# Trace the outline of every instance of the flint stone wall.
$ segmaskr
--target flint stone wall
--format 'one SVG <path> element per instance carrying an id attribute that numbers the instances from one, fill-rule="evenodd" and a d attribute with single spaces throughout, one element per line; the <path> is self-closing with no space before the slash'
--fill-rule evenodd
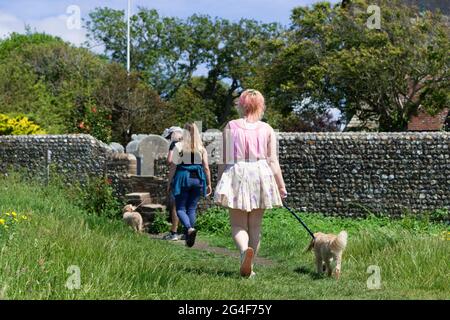
<path id="1" fill-rule="evenodd" d="M 450 133 L 439 132 L 435 133 L 278 133 L 280 162 L 289 195 L 287 201 L 295 208 L 309 212 L 320 212 L 332 215 L 363 216 L 369 213 L 385 213 L 395 216 L 407 211 L 415 213 L 445 209 L 450 210 Z M 46 172 L 47 149 L 52 152 L 52 163 L 60 173 L 71 179 L 83 180 L 89 176 L 109 176 L 119 196 L 132 191 L 148 191 L 154 199 L 161 203 L 166 201 L 164 195 L 166 186 L 167 166 L 164 158 L 155 159 L 155 177 L 134 177 L 129 175 L 130 160 L 122 156 L 115 156 L 110 147 L 87 135 L 72 135 L 50 136 L 0 136 L 0 171 L 6 172 L 9 167 L 22 168 L 35 175 L 45 176 Z M 217 178 L 217 163 L 221 154 L 221 135 L 206 133 L 203 137 L 209 153 L 214 188 Z M 211 199 L 201 200 L 200 207 L 205 208 L 212 205 Z"/>
<path id="2" fill-rule="evenodd" d="M 380 214 L 399 215 L 405 212 L 420 213 L 443 209 L 450 210 L 450 133 L 443 132 L 429 133 L 359 133 L 278 133 L 280 163 L 289 196 L 287 202 L 297 209 L 308 212 L 319 212 L 332 215 L 357 216 L 365 216 L 370 213 Z M 203 138 L 210 155 L 213 187 L 217 179 L 217 162 L 220 158 L 221 137 L 217 134 L 205 134 Z M 156 175 L 164 178 L 168 172 L 164 159 L 158 159 L 155 168 Z M 200 206 L 204 208 L 212 204 L 210 199 L 201 201 Z"/>
<path id="3" fill-rule="evenodd" d="M 9 167 L 25 170 L 39 176 L 45 176 L 47 164 L 47 151 L 51 152 L 50 164 L 59 172 L 66 176 L 82 178 L 92 175 L 101 175 L 106 173 L 108 157 L 112 154 L 112 149 L 107 145 L 97 140 L 89 135 L 31 135 L 27 136 L 0 136 L 0 170 L 4 172 Z"/>
<path id="4" fill-rule="evenodd" d="M 47 166 L 50 165 L 50 175 L 55 173 L 59 174 L 69 183 L 77 181 L 83 184 L 90 177 L 103 177 L 108 178 L 118 196 L 123 196 L 128 190 L 120 181 L 129 172 L 129 159 L 124 154 L 114 153 L 111 147 L 89 135 L 74 134 L 72 135 L 41 135 L 19 136 L 0 136 L 0 172 L 5 173 L 9 170 L 18 170 L 31 176 L 35 176 L 47 179 Z M 52 153 L 48 162 L 48 151 Z"/>

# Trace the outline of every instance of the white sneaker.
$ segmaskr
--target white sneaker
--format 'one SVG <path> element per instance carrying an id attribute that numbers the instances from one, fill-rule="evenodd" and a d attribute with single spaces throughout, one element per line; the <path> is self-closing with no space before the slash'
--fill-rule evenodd
<path id="1" fill-rule="evenodd" d="M 163 237 L 163 240 L 174 241 L 178 241 L 179 239 L 179 235 L 175 233 L 169 233 Z"/>

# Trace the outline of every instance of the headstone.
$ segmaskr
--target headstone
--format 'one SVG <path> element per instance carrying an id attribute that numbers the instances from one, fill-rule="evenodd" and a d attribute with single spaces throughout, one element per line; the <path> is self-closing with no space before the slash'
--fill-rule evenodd
<path id="1" fill-rule="evenodd" d="M 149 136 L 150 135 L 144 134 L 133 134 L 132 137 L 132 141 L 127 144 L 126 148 L 126 152 L 129 153 L 134 154 L 137 158 L 139 155 L 137 151 L 138 151 L 138 146 L 140 141 Z"/>
<path id="2" fill-rule="evenodd" d="M 140 174 L 144 176 L 153 176 L 154 174 L 155 159 L 166 156 L 168 152 L 169 144 L 167 140 L 160 136 L 156 135 L 150 135 L 139 142 L 137 152 L 140 159 Z"/>
<path id="3" fill-rule="evenodd" d="M 121 144 L 114 142 L 110 143 L 109 145 L 112 149 L 114 153 L 123 153 L 125 152 L 124 148 Z"/>

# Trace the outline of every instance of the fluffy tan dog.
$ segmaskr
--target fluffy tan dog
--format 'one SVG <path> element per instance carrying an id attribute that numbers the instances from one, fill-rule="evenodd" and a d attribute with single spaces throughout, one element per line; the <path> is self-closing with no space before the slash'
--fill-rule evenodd
<path id="1" fill-rule="evenodd" d="M 346 231 L 341 231 L 338 235 L 330 234 L 326 234 L 319 232 L 314 234 L 316 240 L 312 240 L 309 246 L 306 251 L 313 250 L 315 255 L 316 265 L 316 271 L 320 274 L 324 271 L 326 271 L 328 276 L 334 275 L 338 280 L 341 272 L 341 268 L 342 254 L 345 248 L 346 248 L 348 235 Z M 337 263 L 333 271 L 331 267 L 331 263 L 333 260 Z"/>
<path id="2" fill-rule="evenodd" d="M 136 212 L 136 207 L 131 205 L 130 203 L 123 208 L 123 218 L 124 222 L 130 226 L 137 232 L 142 232 L 144 227 L 143 226 L 143 219 L 140 213 Z"/>

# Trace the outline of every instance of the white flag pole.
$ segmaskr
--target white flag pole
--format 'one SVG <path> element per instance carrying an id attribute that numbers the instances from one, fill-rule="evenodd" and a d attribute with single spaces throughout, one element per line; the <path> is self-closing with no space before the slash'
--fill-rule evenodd
<path id="1" fill-rule="evenodd" d="M 127 69 L 128 75 L 130 72 L 130 67 L 131 69 L 130 60 L 130 49 L 131 41 L 130 26 L 131 8 L 131 0 L 128 0 L 127 20 Z"/>

